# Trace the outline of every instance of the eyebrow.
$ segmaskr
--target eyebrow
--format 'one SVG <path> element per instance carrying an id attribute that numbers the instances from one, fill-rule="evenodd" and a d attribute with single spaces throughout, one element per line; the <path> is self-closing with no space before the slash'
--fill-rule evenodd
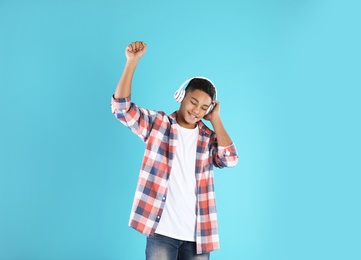
<path id="1" fill-rule="evenodd" d="M 191 97 L 191 99 L 197 102 L 198 104 L 199 102 L 199 100 L 194 97 Z M 205 104 L 201 105 L 204 106 L 209 107 L 209 105 Z"/>

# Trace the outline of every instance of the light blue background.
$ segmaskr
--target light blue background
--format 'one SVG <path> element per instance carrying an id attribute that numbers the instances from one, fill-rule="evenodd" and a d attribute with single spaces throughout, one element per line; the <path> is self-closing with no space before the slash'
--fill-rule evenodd
<path id="1" fill-rule="evenodd" d="M 179 106 L 172 99 L 173 93 L 184 80 L 193 75 L 202 75 L 211 78 L 217 86 L 223 121 L 238 148 L 239 164 L 233 169 L 216 170 L 216 186 L 221 244 L 221 249 L 211 254 L 214 260 L 360 259 L 360 172 L 360 110 L 360 58 L 360 4 L 356 1 L 288 1 L 284 0 L 224 1 L 112 1 L 108 0 L 76 1 L 20 1 L 0 0 L 0 260 L 115 259 L 144 259 L 145 238 L 127 225 L 144 146 L 141 140 L 115 120 L 110 111 L 110 99 L 125 64 L 124 47 L 133 40 L 144 40 L 149 49 L 137 68 L 134 79 L 132 99 L 144 107 L 172 112 Z"/>

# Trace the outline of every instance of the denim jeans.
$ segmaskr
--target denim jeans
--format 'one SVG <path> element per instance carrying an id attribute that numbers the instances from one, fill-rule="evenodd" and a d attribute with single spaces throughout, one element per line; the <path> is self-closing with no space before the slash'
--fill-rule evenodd
<path id="1" fill-rule="evenodd" d="M 206 260 L 210 259 L 209 253 L 197 255 L 196 252 L 196 243 L 194 242 L 184 241 L 157 234 L 147 237 L 146 250 L 146 260 Z"/>

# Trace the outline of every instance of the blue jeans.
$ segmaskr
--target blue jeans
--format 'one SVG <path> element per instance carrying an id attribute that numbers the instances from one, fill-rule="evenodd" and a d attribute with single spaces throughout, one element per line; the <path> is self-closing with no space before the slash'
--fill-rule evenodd
<path id="1" fill-rule="evenodd" d="M 196 243 L 194 242 L 184 241 L 157 234 L 155 234 L 147 237 L 146 250 L 146 260 L 206 260 L 210 259 L 209 253 L 196 255 Z"/>

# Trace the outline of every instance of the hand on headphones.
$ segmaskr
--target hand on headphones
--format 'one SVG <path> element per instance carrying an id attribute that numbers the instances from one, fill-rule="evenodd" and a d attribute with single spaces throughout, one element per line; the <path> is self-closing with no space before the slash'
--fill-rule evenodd
<path id="1" fill-rule="evenodd" d="M 204 116 L 204 119 L 212 122 L 213 119 L 221 117 L 220 116 L 220 104 L 217 100 L 213 100 L 212 102 L 214 106 L 211 112 L 208 114 Z"/>
<path id="2" fill-rule="evenodd" d="M 140 41 L 136 41 L 131 43 L 126 47 L 125 52 L 127 60 L 133 60 L 137 61 L 145 54 L 147 47 L 147 46 L 144 42 Z"/>

